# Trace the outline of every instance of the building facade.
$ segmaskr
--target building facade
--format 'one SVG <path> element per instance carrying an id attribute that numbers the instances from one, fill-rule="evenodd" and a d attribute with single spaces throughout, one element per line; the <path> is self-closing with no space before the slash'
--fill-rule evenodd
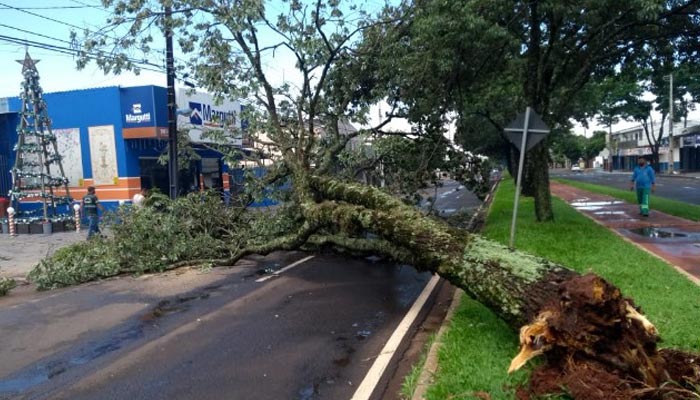
<path id="1" fill-rule="evenodd" d="M 673 130 L 674 134 L 673 138 L 674 142 L 672 155 L 669 144 L 669 137 L 666 128 L 660 141 L 659 152 L 659 171 L 663 172 L 668 171 L 671 158 L 673 159 L 673 170 L 678 171 L 700 171 L 700 141 L 695 141 L 696 135 L 700 140 L 700 122 L 688 121 L 675 124 Z M 612 169 L 628 171 L 633 169 L 639 157 L 650 158 L 652 154 L 650 142 L 647 138 L 643 127 L 641 125 L 617 131 L 611 133 L 608 148 L 609 155 L 607 162 L 612 163 Z"/>
<path id="2" fill-rule="evenodd" d="M 109 87 L 44 94 L 53 132 L 56 136 L 71 196 L 79 200 L 86 192 L 88 186 L 94 186 L 99 197 L 106 207 L 115 207 L 119 202 L 128 201 L 143 188 L 156 189 L 167 194 L 169 185 L 167 166 L 158 160 L 167 154 L 168 117 L 166 88 L 156 86 Z M 214 128 L 227 130 L 234 126 L 240 133 L 241 123 L 239 119 L 241 105 L 237 102 L 215 103 L 210 95 L 203 93 L 191 93 L 181 90 L 178 94 L 178 108 L 186 113 L 184 124 L 189 131 L 192 145 L 200 159 L 192 162 L 189 167 L 180 171 L 179 189 L 181 193 L 208 188 L 221 190 L 225 194 L 230 193 L 232 175 L 242 176 L 242 172 L 229 167 L 223 160 L 223 155 L 208 146 L 205 131 Z M 16 98 L 0 99 L 0 195 L 7 195 L 12 188 L 10 170 L 14 166 L 15 150 L 21 100 Z M 240 140 L 232 139 L 229 145 L 240 146 Z"/>
<path id="3" fill-rule="evenodd" d="M 680 151 L 680 158 L 681 170 L 690 172 L 693 171 L 700 171 L 700 124 L 684 128 L 681 132 L 680 139 L 681 144 Z"/>

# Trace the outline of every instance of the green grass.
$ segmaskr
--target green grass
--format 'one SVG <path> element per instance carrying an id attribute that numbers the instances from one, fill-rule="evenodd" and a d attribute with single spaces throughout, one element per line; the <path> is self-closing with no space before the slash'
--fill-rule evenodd
<path id="1" fill-rule="evenodd" d="M 651 200 L 651 208 L 668 214 L 694 221 L 700 221 L 700 206 L 652 195 Z M 633 191 L 627 191 L 615 188 L 587 183 L 571 180 L 557 178 L 552 180 L 592 192 L 608 195 L 628 202 L 634 204 L 637 202 L 636 195 Z"/>
<path id="2" fill-rule="evenodd" d="M 402 399 L 407 400 L 411 399 L 417 387 L 419 379 L 429 351 L 434 342 L 437 334 L 433 333 L 429 337 L 424 347 L 424 350 L 418 362 L 412 366 L 411 371 L 405 378 L 401 388 L 400 394 Z"/>
<path id="3" fill-rule="evenodd" d="M 700 340 L 697 327 L 700 320 L 700 288 L 666 264 L 623 240 L 616 235 L 580 214 L 561 200 L 554 198 L 555 223 L 537 223 L 534 219 L 534 205 L 531 198 L 521 198 L 516 243 L 518 248 L 559 262 L 581 272 L 596 272 L 620 287 L 626 295 L 631 296 L 656 325 L 664 340 L 662 345 L 700 352 Z M 439 367 L 435 384 L 428 390 L 428 399 L 478 399 L 475 392 L 487 391 L 494 399 L 514 399 L 513 387 L 527 378 L 527 371 L 507 377 L 506 370 L 511 358 L 517 353 L 517 338 L 515 333 L 483 306 L 468 298 L 464 298 L 445 337 L 439 356 Z M 483 233 L 488 237 L 506 244 L 508 239 L 514 192 L 512 180 L 502 182 L 496 196 Z"/>

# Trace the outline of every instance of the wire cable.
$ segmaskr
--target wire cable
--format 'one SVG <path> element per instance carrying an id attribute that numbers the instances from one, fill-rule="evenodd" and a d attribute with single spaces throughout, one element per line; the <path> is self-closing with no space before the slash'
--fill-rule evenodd
<path id="1" fill-rule="evenodd" d="M 15 7 L 6 6 L 0 7 L 0 10 L 6 9 L 10 9 L 33 10 L 49 10 L 72 9 L 81 9 L 88 8 L 91 6 L 83 5 L 81 6 L 47 6 L 25 7 L 19 7 L 15 8 Z"/>
<path id="2" fill-rule="evenodd" d="M 46 35 L 36 32 L 31 31 L 16 27 L 0 23 L 0 27 L 3 27 L 21 32 L 49 39 L 73 45 L 74 44 L 70 41 Z"/>
<path id="3" fill-rule="evenodd" d="M 0 41 L 3 41 L 20 45 L 53 51 L 58 53 L 76 56 L 78 51 L 74 49 L 51 44 L 28 40 L 4 35 L 0 35 Z M 156 72 L 162 73 L 165 71 L 158 64 L 154 64 L 144 60 L 138 60 L 131 58 L 127 58 L 127 60 L 137 66 L 141 69 Z M 95 60 L 101 57 L 113 59 L 116 59 L 116 57 L 103 54 L 88 53 L 84 55 L 89 59 Z"/>

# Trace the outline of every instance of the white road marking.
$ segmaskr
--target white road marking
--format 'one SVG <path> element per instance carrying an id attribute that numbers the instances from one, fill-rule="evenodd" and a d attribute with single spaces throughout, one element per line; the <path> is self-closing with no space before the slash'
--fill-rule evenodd
<path id="1" fill-rule="evenodd" d="M 368 400 L 387 367 L 390 361 L 410 327 L 418 316 L 421 310 L 440 279 L 439 275 L 434 275 L 423 290 L 391 336 L 375 360 L 367 374 L 354 394 L 351 400 Z"/>
<path id="2" fill-rule="evenodd" d="M 682 188 L 687 189 L 691 189 L 691 190 L 696 188 L 692 187 L 686 187 L 688 186 Z"/>
<path id="3" fill-rule="evenodd" d="M 256 280 L 256 282 L 263 282 L 267 280 L 277 276 L 286 271 L 314 258 L 316 256 L 312 255 L 311 255 L 297 261 L 279 270 L 274 272 L 271 274 L 263 277 Z"/>

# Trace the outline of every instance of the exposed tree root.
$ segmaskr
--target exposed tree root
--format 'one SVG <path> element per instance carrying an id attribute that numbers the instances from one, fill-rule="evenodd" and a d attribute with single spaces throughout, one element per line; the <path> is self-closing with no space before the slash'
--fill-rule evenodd
<path id="1" fill-rule="evenodd" d="M 619 290 L 599 277 L 590 274 L 572 279 L 561 285 L 558 301 L 547 305 L 533 322 L 521 328 L 520 336 L 521 350 L 511 364 L 511 371 L 519 368 L 529 359 L 544 353 L 547 361 L 533 372 L 529 388 L 521 388 L 518 392 L 519 399 L 529 399 L 548 394 L 565 392 L 575 399 L 700 399 L 698 388 L 700 384 L 700 364 L 697 356 L 673 350 L 657 350 L 657 330 L 633 305 L 630 299 L 623 298 Z"/>

